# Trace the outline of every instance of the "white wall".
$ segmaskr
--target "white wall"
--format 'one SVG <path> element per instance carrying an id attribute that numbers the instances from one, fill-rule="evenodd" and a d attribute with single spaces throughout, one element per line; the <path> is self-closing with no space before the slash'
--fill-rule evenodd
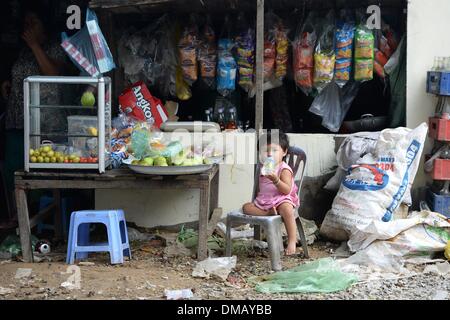
<path id="1" fill-rule="evenodd" d="M 143 227 L 170 226 L 198 220 L 199 192 L 192 190 L 179 191 L 149 190 L 96 190 L 96 209 L 120 208 L 126 210 L 127 220 Z M 227 146 L 233 146 L 233 141 L 235 146 L 226 150 L 230 153 L 226 159 L 226 164 L 220 166 L 219 207 L 223 208 L 224 214 L 235 209 L 240 208 L 242 204 L 251 200 L 253 184 L 254 156 L 254 134 L 206 134 L 206 141 L 222 139 Z M 332 135 L 312 135 L 290 134 L 291 145 L 295 145 L 304 149 L 308 156 L 308 162 L 305 175 L 314 177 L 329 172 L 335 164 L 334 140 Z M 185 144 L 189 145 L 189 140 L 185 135 L 181 135 Z M 197 134 L 196 139 L 201 138 Z M 241 164 L 243 161 L 248 164 Z"/>
<path id="2" fill-rule="evenodd" d="M 434 114 L 435 106 L 437 101 L 434 96 L 426 93 L 426 72 L 432 67 L 435 56 L 450 56 L 450 37 L 448 37 L 447 32 L 450 28 L 450 0 L 409 0 L 408 12 L 407 67 L 407 126 L 413 128 L 425 121 L 428 122 L 428 117 Z M 418 172 L 415 182 L 414 187 L 419 187 L 424 186 L 429 179 L 421 167 Z M 424 153 L 429 152 L 433 141 L 429 139 Z"/>

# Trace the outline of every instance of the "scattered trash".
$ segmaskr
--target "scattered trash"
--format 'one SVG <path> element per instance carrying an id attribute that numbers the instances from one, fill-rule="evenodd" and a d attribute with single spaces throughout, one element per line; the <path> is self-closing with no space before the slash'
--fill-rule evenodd
<path id="1" fill-rule="evenodd" d="M 31 276 L 32 270 L 31 268 L 18 268 L 15 275 L 15 279 L 18 279 L 27 278 Z"/>
<path id="2" fill-rule="evenodd" d="M 433 300 L 448 300 L 448 292 L 446 291 L 441 290 L 437 290 L 434 295 L 432 299 Z"/>
<path id="3" fill-rule="evenodd" d="M 9 252 L 0 252 L 0 260 L 8 260 L 12 258 L 12 254 Z"/>
<path id="4" fill-rule="evenodd" d="M 358 277 L 354 274 L 342 272 L 338 262 L 331 258 L 325 258 L 304 264 L 289 270 L 262 276 L 249 278 L 249 282 L 256 284 L 255 290 L 262 293 L 328 293 L 340 291 L 346 289 L 358 281 Z"/>
<path id="5" fill-rule="evenodd" d="M 251 228 L 248 224 L 236 228 L 232 228 L 231 233 L 231 239 L 240 239 L 253 238 L 254 232 L 254 228 Z M 217 225 L 216 230 L 219 234 L 220 235 L 224 238 L 226 237 L 226 224 L 220 221 Z"/>
<path id="6" fill-rule="evenodd" d="M 346 242 L 342 242 L 340 246 L 332 253 L 332 257 L 337 258 L 347 258 L 351 256 L 352 254 L 350 251 Z"/>
<path id="7" fill-rule="evenodd" d="M 422 257 L 427 257 L 431 258 L 431 253 L 444 251 L 445 245 L 450 239 L 450 223 L 446 221 L 446 217 L 434 212 L 423 211 L 412 213 L 408 219 L 401 219 L 388 222 L 375 221 L 371 223 L 364 228 L 359 229 L 355 229 L 351 238 L 347 243 L 351 251 L 356 253 L 352 256 L 346 259 L 343 264 L 361 265 L 373 268 L 379 271 L 397 273 L 410 273 L 404 267 L 405 262 L 412 258 Z"/>
<path id="8" fill-rule="evenodd" d="M 312 245 L 315 241 L 316 240 L 318 235 L 319 235 L 319 230 L 315 222 L 314 221 L 305 219 L 300 217 L 301 222 L 305 233 L 306 239 L 306 241 L 308 245 Z"/>
<path id="9" fill-rule="evenodd" d="M 9 253 L 14 257 L 20 254 L 21 252 L 21 245 L 19 236 L 15 235 L 8 235 L 0 245 L 0 252 L 4 252 Z M 31 235 L 32 247 L 32 251 L 36 251 L 34 250 L 36 243 L 40 240 L 37 238 L 33 235 Z"/>
<path id="10" fill-rule="evenodd" d="M 423 272 L 426 273 L 431 273 L 439 275 L 446 276 L 450 274 L 450 263 L 448 262 L 444 262 L 442 263 L 431 265 L 426 266 Z"/>
<path id="11" fill-rule="evenodd" d="M 83 261 L 81 261 L 77 264 L 80 266 L 95 266 L 95 263 L 93 262 Z"/>
<path id="12" fill-rule="evenodd" d="M 7 288 L 0 287 L 0 295 L 5 295 L 10 294 L 14 292 L 14 290 Z"/>
<path id="13" fill-rule="evenodd" d="M 162 279 L 167 280 L 170 278 L 166 276 L 162 276 Z"/>
<path id="14" fill-rule="evenodd" d="M 193 293 L 191 289 L 173 290 L 167 290 L 167 288 L 164 292 L 164 296 L 168 299 L 166 300 L 179 300 L 190 299 L 194 297 Z"/>
<path id="15" fill-rule="evenodd" d="M 151 240 L 155 238 L 155 236 L 150 234 L 146 234 L 139 231 L 133 228 L 129 227 L 127 227 L 129 241 L 140 241 Z"/>
<path id="16" fill-rule="evenodd" d="M 37 253 L 38 252 L 44 254 L 49 254 L 51 250 L 50 244 L 49 241 L 44 240 L 40 240 L 36 243 L 35 248 Z"/>
<path id="17" fill-rule="evenodd" d="M 192 273 L 192 277 L 208 278 L 212 275 L 217 277 L 224 281 L 225 281 L 233 268 L 235 268 L 237 261 L 237 256 L 232 257 L 210 258 L 197 263 Z"/>
<path id="18" fill-rule="evenodd" d="M 192 250 L 196 250 L 198 243 L 198 232 L 192 229 L 185 229 L 183 225 L 177 237 L 177 241 L 183 244 L 187 248 Z M 208 238 L 207 245 L 209 250 L 222 250 L 225 246 L 225 239 L 213 235 Z"/>

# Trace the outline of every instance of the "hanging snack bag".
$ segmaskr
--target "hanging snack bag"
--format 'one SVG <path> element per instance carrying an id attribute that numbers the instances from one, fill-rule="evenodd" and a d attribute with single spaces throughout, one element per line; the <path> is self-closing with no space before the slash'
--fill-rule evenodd
<path id="1" fill-rule="evenodd" d="M 373 75 L 374 61 L 373 59 L 355 59 L 355 80 L 358 81 L 368 81 L 373 79 Z"/>
<path id="2" fill-rule="evenodd" d="M 287 35 L 288 32 L 283 24 L 280 22 L 276 27 L 275 31 L 276 51 L 275 73 L 275 77 L 280 80 L 283 80 L 287 73 L 288 57 L 288 49 L 289 43 Z"/>
<path id="3" fill-rule="evenodd" d="M 185 28 L 179 41 L 178 46 L 179 56 L 179 60 L 183 73 L 183 77 L 188 84 L 191 85 L 196 81 L 198 77 L 197 58 L 197 49 L 198 33 L 192 16 L 190 25 Z"/>
<path id="4" fill-rule="evenodd" d="M 336 61 L 335 72 L 336 82 L 338 86 L 342 88 L 350 79 L 350 75 L 352 70 L 353 39 L 354 37 L 354 25 L 351 23 L 344 23 L 336 29 Z"/>
<path id="5" fill-rule="evenodd" d="M 317 36 L 313 22 L 313 17 L 311 13 L 297 34 L 293 44 L 293 67 L 294 79 L 297 86 L 307 95 L 311 94 L 313 87 L 314 65 L 314 48 L 317 40 Z"/>
<path id="6" fill-rule="evenodd" d="M 168 120 L 168 114 L 160 100 L 156 97 L 152 96 L 146 85 L 142 82 L 137 82 L 123 92 L 119 97 L 119 104 L 120 110 L 128 116 L 140 121 L 152 124 L 158 128 L 165 122 Z"/>
<path id="7" fill-rule="evenodd" d="M 254 29 L 250 28 L 246 22 L 243 13 L 238 18 L 238 28 L 240 31 L 239 35 L 236 38 L 236 56 L 239 73 L 239 78 L 238 83 L 247 93 L 253 85 L 253 80 L 255 60 L 255 33 Z"/>
<path id="8" fill-rule="evenodd" d="M 220 39 L 219 42 L 218 67 L 217 70 L 217 90 L 222 96 L 226 96 L 235 90 L 235 83 L 236 79 L 237 65 L 231 51 L 234 46 L 234 42 L 230 39 Z"/>
<path id="9" fill-rule="evenodd" d="M 334 76 L 334 72 L 336 59 L 335 50 L 335 46 L 334 39 L 335 41 L 334 22 L 329 13 L 327 19 L 327 25 L 325 26 L 316 46 L 314 58 L 315 65 L 314 76 L 314 86 L 319 92 L 325 88 L 332 80 Z"/>
<path id="10" fill-rule="evenodd" d="M 276 48 L 275 42 L 274 40 L 267 37 L 264 42 L 264 81 L 269 81 L 270 79 L 274 74 L 275 70 Z"/>
<path id="11" fill-rule="evenodd" d="M 373 32 L 365 27 L 365 26 L 361 24 L 356 28 L 355 47 L 355 81 L 368 81 L 373 79 L 374 57 L 374 37 Z"/>
<path id="12" fill-rule="evenodd" d="M 200 74 L 202 79 L 210 88 L 214 88 L 216 74 L 217 54 L 217 50 L 215 42 L 215 33 L 211 26 L 210 20 L 208 16 L 207 22 L 203 30 L 202 39 L 199 50 L 199 54 L 198 58 L 200 65 Z"/>

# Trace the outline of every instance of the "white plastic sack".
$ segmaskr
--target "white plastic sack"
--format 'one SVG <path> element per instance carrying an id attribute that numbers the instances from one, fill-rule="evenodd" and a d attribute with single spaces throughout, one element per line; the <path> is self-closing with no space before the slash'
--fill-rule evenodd
<path id="1" fill-rule="evenodd" d="M 388 129 L 381 132 L 380 137 L 373 152 L 366 155 L 358 161 L 358 165 L 352 166 L 348 175 L 344 181 L 333 203 L 332 208 L 327 214 L 319 232 L 326 237 L 339 241 L 346 241 L 356 228 L 362 229 L 374 221 L 390 221 L 395 211 L 403 200 L 409 186 L 413 183 L 419 164 L 428 128 L 427 124 L 423 123 L 414 130 L 406 128 Z"/>
<path id="2" fill-rule="evenodd" d="M 352 165 L 356 164 L 358 160 L 366 154 L 373 151 L 380 134 L 379 132 L 360 132 L 352 135 L 346 138 L 340 146 L 336 155 L 336 159 L 339 167 L 338 168 L 335 175 L 328 181 L 324 188 L 325 189 L 330 191 L 337 192 L 346 175 L 348 170 Z"/>
<path id="3" fill-rule="evenodd" d="M 387 223 L 376 221 L 363 229 L 354 232 L 351 238 L 347 243 L 351 251 L 357 251 L 354 255 L 344 260 L 341 264 L 349 266 L 353 265 L 366 266 L 378 271 L 384 272 L 401 273 L 409 273 L 404 267 L 405 262 L 418 258 L 429 257 L 434 252 L 439 252 L 444 250 L 447 242 L 450 238 L 450 223 L 446 221 L 446 217 L 434 212 L 427 211 L 423 211 L 419 213 L 414 213 L 410 218 L 392 221 Z"/>

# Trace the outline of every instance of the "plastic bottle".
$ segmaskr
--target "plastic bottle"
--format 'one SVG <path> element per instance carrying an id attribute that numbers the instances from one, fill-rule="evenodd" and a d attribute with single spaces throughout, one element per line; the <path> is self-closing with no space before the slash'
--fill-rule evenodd
<path id="1" fill-rule="evenodd" d="M 266 159 L 261 170 L 261 174 L 263 175 L 267 175 L 275 172 L 275 161 L 273 157 L 270 156 L 266 158 Z"/>
<path id="2" fill-rule="evenodd" d="M 229 115 L 226 127 L 226 129 L 233 130 L 237 129 L 236 113 L 236 109 L 234 108 L 230 108 L 229 111 Z"/>
<path id="3" fill-rule="evenodd" d="M 226 125 L 224 112 L 223 108 L 220 108 L 218 111 L 218 115 L 217 122 L 219 125 L 222 131 L 226 129 Z"/>
<path id="4" fill-rule="evenodd" d="M 204 121 L 207 122 L 213 122 L 213 121 L 210 109 L 206 109 L 205 112 Z"/>

